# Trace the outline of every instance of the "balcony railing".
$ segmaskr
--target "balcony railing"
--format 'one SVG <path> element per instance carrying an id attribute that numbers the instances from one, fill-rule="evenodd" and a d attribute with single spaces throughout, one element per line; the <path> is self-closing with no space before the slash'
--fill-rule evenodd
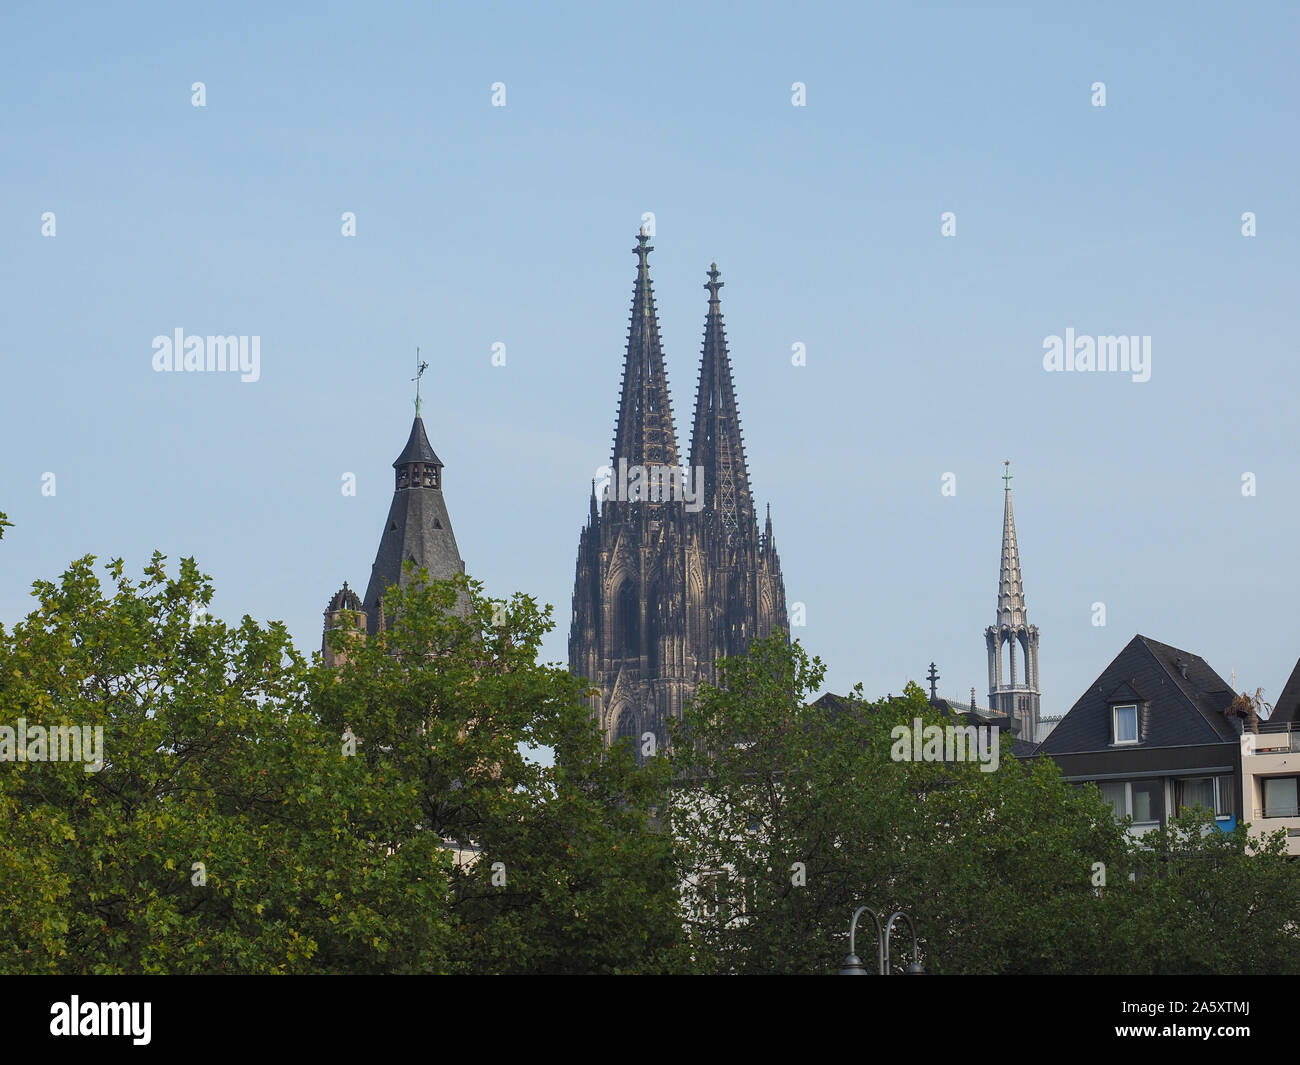
<path id="1" fill-rule="evenodd" d="M 1244 753 L 1263 754 L 1273 754 L 1281 752 L 1300 752 L 1300 722 L 1279 722 L 1261 721 L 1257 732 L 1244 734 L 1251 739 L 1243 748 Z M 1250 749 L 1250 741 L 1253 741 L 1253 749 Z"/>

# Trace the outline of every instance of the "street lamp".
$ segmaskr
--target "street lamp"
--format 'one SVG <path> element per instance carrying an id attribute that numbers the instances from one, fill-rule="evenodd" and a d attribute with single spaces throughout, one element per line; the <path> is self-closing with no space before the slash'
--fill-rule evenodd
<path id="1" fill-rule="evenodd" d="M 876 929 L 876 935 L 879 952 L 879 972 L 884 975 L 885 969 L 885 948 L 879 920 L 875 912 L 866 906 L 860 906 L 855 911 L 851 920 L 850 933 L 850 951 L 838 975 L 868 975 L 868 971 L 856 953 L 855 944 L 856 925 L 859 917 L 864 912 L 870 914 Z"/>
<path id="2" fill-rule="evenodd" d="M 906 973 L 916 975 L 924 972 L 919 962 L 915 927 L 909 916 L 901 910 L 891 914 L 882 933 L 879 918 L 873 910 L 866 906 L 860 906 L 854 912 L 850 927 L 850 951 L 839 971 L 839 975 L 869 975 L 868 970 L 856 953 L 856 925 L 859 917 L 864 912 L 870 915 L 875 926 L 878 950 L 878 974 L 888 975 L 889 947 L 890 936 L 894 923 L 900 918 L 906 922 L 912 937 L 912 962 L 907 966 Z"/>
<path id="3" fill-rule="evenodd" d="M 891 915 L 886 926 L 884 938 L 884 953 L 886 968 L 886 974 L 889 958 L 889 938 L 895 921 L 901 918 L 905 921 L 911 934 L 912 942 L 911 961 L 905 970 L 905 974 L 914 975 L 922 975 L 924 971 L 919 962 L 918 946 L 915 928 L 911 919 L 907 914 L 900 910 Z"/>

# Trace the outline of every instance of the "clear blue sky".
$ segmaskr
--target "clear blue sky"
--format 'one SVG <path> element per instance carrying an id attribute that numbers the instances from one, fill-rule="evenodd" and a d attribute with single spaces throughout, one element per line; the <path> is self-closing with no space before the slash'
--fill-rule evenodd
<path id="1" fill-rule="evenodd" d="M 0 546 L 0 617 L 9 625 L 30 609 L 29 588 L 84 553 L 124 557 L 137 572 L 152 551 L 195 556 L 217 584 L 216 614 L 285 620 L 301 647 L 319 647 L 322 609 L 343 580 L 364 588 L 392 493 L 391 465 L 410 429 L 413 347 L 430 361 L 425 411 L 463 558 L 495 595 L 524 590 L 557 607 L 547 658 L 564 661 L 577 541 L 594 469 L 608 461 L 635 261 L 630 253 L 643 211 L 656 214 L 654 275 L 681 445 L 689 438 L 710 260 L 717 259 L 753 487 L 771 507 L 790 600 L 806 604 L 808 625 L 795 633 L 829 663 L 828 688 L 895 692 L 937 660 L 946 694 L 986 689 L 983 629 L 993 620 L 1002 516 L 1001 461 L 1010 458 L 1030 620 L 1040 626 L 1043 713 L 1062 713 L 1136 631 L 1190 650 L 1273 698 L 1300 652 L 1296 436 L 1300 19 L 1293 4 L 544 5 L 6 5 L 0 16 L 0 304 L 8 331 L 0 390 L 0 506 L 17 525 Z M 153 372 L 151 341 L 173 331 L 261 336 L 261 378 Z M 1151 336 L 1152 379 L 1044 372 L 1043 338 L 1065 332 Z M 342 212 L 356 212 L 357 237 L 340 236 Z M 939 235 L 943 211 L 957 213 L 957 236 Z M 1258 236 L 1241 236 L 1242 212 L 1256 212 Z M 191 107 L 192 82 L 205 82 L 207 107 Z M 357 474 L 357 497 L 340 494 L 343 472 Z M 806 83 L 807 107 L 791 106 L 793 82 Z M 1092 626 L 1093 602 L 1107 603 L 1107 627 Z M 506 84 L 506 107 L 491 107 L 492 83 Z M 1091 106 L 1093 82 L 1106 83 L 1106 107 Z M 56 213 L 57 236 L 40 235 L 45 211 Z M 943 473 L 956 473 L 957 495 L 940 495 Z M 807 366 L 791 366 L 793 343 L 806 344 Z M 43 473 L 56 473 L 57 496 L 41 495 Z M 1241 495 L 1245 471 L 1257 475 L 1258 495 Z"/>

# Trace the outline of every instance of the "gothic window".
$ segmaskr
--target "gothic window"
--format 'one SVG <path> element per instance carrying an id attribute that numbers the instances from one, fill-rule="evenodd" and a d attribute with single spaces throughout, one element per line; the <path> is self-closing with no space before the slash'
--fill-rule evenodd
<path id="1" fill-rule="evenodd" d="M 640 648 L 640 607 L 633 582 L 626 580 L 620 586 L 615 600 L 616 620 L 615 630 L 616 640 L 614 651 L 616 655 L 639 654 Z"/>
<path id="2" fill-rule="evenodd" d="M 658 654 L 657 646 L 662 627 L 660 614 L 663 607 L 660 596 L 660 590 L 659 586 L 653 586 L 647 601 L 647 618 L 648 652 L 652 657 Z"/>
<path id="3" fill-rule="evenodd" d="M 635 752 L 638 739 L 636 718 L 634 711 L 629 708 L 624 708 L 618 712 L 615 729 L 614 742 L 617 743 L 622 740 L 629 740 L 631 747 Z"/>

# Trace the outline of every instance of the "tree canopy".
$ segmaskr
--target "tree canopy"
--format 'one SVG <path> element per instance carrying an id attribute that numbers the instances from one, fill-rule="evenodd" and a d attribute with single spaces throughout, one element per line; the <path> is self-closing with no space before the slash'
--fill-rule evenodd
<path id="1" fill-rule="evenodd" d="M 887 698 L 817 698 L 824 665 L 782 634 L 754 643 L 747 655 L 727 660 L 642 768 L 624 744 L 604 751 L 581 678 L 537 659 L 552 613 L 525 595 L 493 600 L 470 578 L 430 583 L 417 573 L 385 597 L 385 627 L 367 637 L 345 612 L 328 638 L 338 664 L 298 652 L 281 623 L 226 622 L 207 613 L 214 589 L 191 558 L 171 570 L 157 553 L 134 581 L 120 560 L 77 559 L 56 581 L 36 581 L 32 612 L 0 635 L 0 965 L 4 973 L 834 973 L 847 951 L 847 923 L 857 905 L 910 914 L 928 973 L 1295 972 L 1300 966 L 1300 872 L 1278 836 L 1261 842 L 1212 829 L 1210 814 L 1189 815 L 1137 841 L 1092 787 L 1071 787 L 1048 759 L 988 763 L 901 757 L 897 729 L 949 725 L 914 684 Z M 894 970 L 914 958 L 907 928 L 890 938 Z M 870 925 L 862 926 L 858 954 L 875 968 Z"/>

